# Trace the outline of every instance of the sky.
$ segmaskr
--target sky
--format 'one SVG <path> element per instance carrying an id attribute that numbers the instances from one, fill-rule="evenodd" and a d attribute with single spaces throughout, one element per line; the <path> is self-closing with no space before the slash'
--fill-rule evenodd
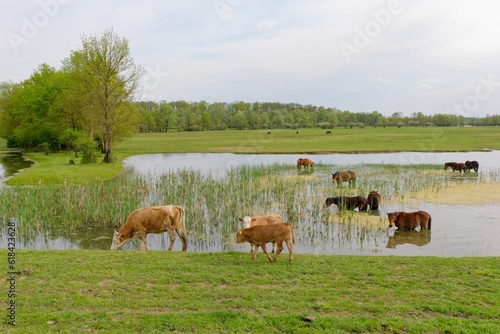
<path id="1" fill-rule="evenodd" d="M 461 115 L 467 117 L 481 117 L 500 113 L 500 2 L 492 0 L 388 0 L 185 0 L 143 1 L 121 0 L 0 0 L 0 81 L 20 82 L 26 79 L 43 63 L 58 69 L 71 52 L 81 48 L 82 36 L 100 35 L 109 28 L 128 41 L 132 59 L 144 69 L 141 88 L 136 95 L 136 100 L 207 102 L 274 102 L 308 104 L 358 112 L 376 111 L 388 116 L 396 112 L 409 116 L 419 112 L 428 115 L 440 113 Z"/>

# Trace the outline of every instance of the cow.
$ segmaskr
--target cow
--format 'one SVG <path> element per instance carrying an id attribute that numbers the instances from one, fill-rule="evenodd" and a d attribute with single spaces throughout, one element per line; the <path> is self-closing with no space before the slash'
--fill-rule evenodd
<path id="1" fill-rule="evenodd" d="M 249 242 L 252 245 L 260 246 L 268 258 L 270 262 L 276 261 L 277 258 L 283 249 L 283 242 L 286 243 L 289 253 L 289 261 L 293 262 L 293 245 L 295 242 L 293 228 L 292 224 L 288 222 L 283 223 L 263 225 L 256 225 L 245 229 L 241 229 L 237 232 L 236 237 L 237 243 Z M 277 250 L 274 259 L 267 253 L 266 244 L 269 242 L 273 242 L 277 244 Z M 254 247 L 253 252 L 252 259 L 255 259 L 259 247 Z"/>
<path id="2" fill-rule="evenodd" d="M 370 210 L 378 210 L 379 206 L 381 202 L 381 197 L 377 191 L 371 191 L 368 196 L 367 199 L 367 204 L 370 206 Z"/>
<path id="3" fill-rule="evenodd" d="M 145 244 L 145 252 L 148 248 L 146 237 L 148 233 L 161 233 L 168 232 L 170 240 L 170 244 L 168 250 L 171 251 L 175 240 L 175 231 L 182 240 L 182 251 L 186 251 L 187 247 L 188 237 L 185 228 L 185 212 L 183 207 L 175 205 L 168 205 L 166 206 L 156 206 L 140 208 L 135 210 L 130 213 L 125 223 L 119 232 L 115 232 L 110 250 L 119 250 L 129 240 L 133 238 L 139 239 L 139 251 L 142 251 L 142 244 Z"/>
<path id="4" fill-rule="evenodd" d="M 350 184 L 355 182 L 356 180 L 356 173 L 353 171 L 348 170 L 350 171 L 338 171 L 334 173 L 332 173 L 332 182 L 337 182 L 337 185 L 342 185 L 342 182 L 347 182 Z"/>
<path id="5" fill-rule="evenodd" d="M 244 228 L 248 228 L 252 226 L 259 225 L 264 225 L 268 224 L 281 223 L 282 219 L 280 215 L 264 215 L 262 216 L 244 216 L 243 218 L 239 217 L 238 220 L 244 223 Z M 273 254 L 276 250 L 276 245 L 277 244 L 273 243 L 272 252 Z M 255 245 L 251 245 L 251 251 L 252 253 L 254 247 L 258 248 L 259 247 Z"/>
<path id="6" fill-rule="evenodd" d="M 367 199 L 362 196 L 355 196 L 351 197 L 343 196 L 339 196 L 335 197 L 330 197 L 326 199 L 323 208 L 329 207 L 331 204 L 335 204 L 340 209 L 354 210 L 354 209 L 358 208 L 358 211 L 366 210 L 367 204 Z"/>
<path id="7" fill-rule="evenodd" d="M 309 168 L 309 167 L 314 168 L 314 162 L 311 160 L 307 158 L 299 158 L 297 161 L 297 168 L 300 170 L 303 165 L 304 167 L 304 169 Z"/>
<path id="8" fill-rule="evenodd" d="M 326 134 L 331 134 L 333 132 L 330 131 L 326 131 Z"/>
<path id="9" fill-rule="evenodd" d="M 423 229 L 431 230 L 431 216 L 427 212 L 423 211 L 418 211 L 414 212 L 393 212 L 387 213 L 389 221 L 389 227 L 395 226 L 399 229 L 408 229 L 412 230 L 417 228 L 419 226 Z"/>
<path id="10" fill-rule="evenodd" d="M 470 172 L 471 169 L 474 169 L 475 172 L 478 172 L 479 164 L 477 161 L 468 161 L 468 159 L 465 163 L 465 165 L 466 169 Z M 465 170 L 464 171 L 465 173 Z"/>

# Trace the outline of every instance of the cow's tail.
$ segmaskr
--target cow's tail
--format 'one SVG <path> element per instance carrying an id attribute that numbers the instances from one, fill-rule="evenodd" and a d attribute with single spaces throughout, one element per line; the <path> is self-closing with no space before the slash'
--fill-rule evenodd
<path id="1" fill-rule="evenodd" d="M 289 226 L 291 230 L 292 234 L 292 243 L 295 244 L 294 229 L 292 224 L 288 223 Z"/>
<path id="2" fill-rule="evenodd" d="M 432 220 L 430 215 L 429 214 L 428 228 L 430 231 L 431 229 L 431 222 Z"/>
<path id="3" fill-rule="evenodd" d="M 179 225 L 177 230 L 180 238 L 181 238 L 183 246 L 182 245 L 182 250 L 185 251 L 187 250 L 188 237 L 185 225 L 185 211 L 183 207 L 179 206 L 178 206 L 180 213 L 180 220 Z"/>

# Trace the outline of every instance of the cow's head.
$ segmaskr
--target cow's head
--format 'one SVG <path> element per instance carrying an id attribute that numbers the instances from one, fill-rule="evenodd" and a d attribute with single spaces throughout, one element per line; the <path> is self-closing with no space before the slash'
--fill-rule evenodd
<path id="1" fill-rule="evenodd" d="M 125 238 L 125 236 L 120 234 L 119 232 L 115 231 L 114 234 L 111 247 L 110 250 L 117 250 L 119 249 L 129 240 Z"/>
<path id="2" fill-rule="evenodd" d="M 238 231 L 236 236 L 237 236 L 236 240 L 238 244 L 239 243 L 246 242 L 247 241 L 243 234 L 243 230 L 240 230 Z"/>
<path id="3" fill-rule="evenodd" d="M 339 172 L 335 172 L 337 173 L 332 173 L 332 182 L 338 181 L 339 179 Z"/>

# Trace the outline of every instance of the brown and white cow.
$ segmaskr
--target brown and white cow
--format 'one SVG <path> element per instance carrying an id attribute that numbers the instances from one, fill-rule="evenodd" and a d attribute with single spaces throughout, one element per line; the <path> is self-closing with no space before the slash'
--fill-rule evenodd
<path id="1" fill-rule="evenodd" d="M 248 228 L 252 226 L 258 225 L 262 225 L 280 223 L 282 222 L 282 219 L 280 215 L 263 215 L 261 216 L 244 216 L 243 218 L 239 217 L 238 220 L 244 223 L 244 228 Z M 277 244 L 273 243 L 272 252 L 273 254 L 276 250 L 276 245 Z M 253 252 L 253 248 L 259 246 L 251 245 L 251 252 Z"/>
<path id="2" fill-rule="evenodd" d="M 152 233 L 161 233 L 168 232 L 170 240 L 169 251 L 172 249 L 175 239 L 175 231 L 182 240 L 182 250 L 186 252 L 188 239 L 185 227 L 185 213 L 183 207 L 175 205 L 168 205 L 166 206 L 158 206 L 146 207 L 137 209 L 130 213 L 124 225 L 119 232 L 115 232 L 110 250 L 119 250 L 129 240 L 133 238 L 139 239 L 139 251 L 142 251 L 142 244 L 144 243 L 146 252 L 148 249 L 146 238 L 147 234 Z"/>
<path id="3" fill-rule="evenodd" d="M 288 221 L 284 223 L 263 225 L 257 225 L 244 229 L 238 230 L 236 237 L 237 243 L 248 242 L 252 245 L 260 246 L 270 261 L 275 261 L 283 249 L 283 242 L 286 243 L 289 253 L 289 261 L 293 262 L 293 244 L 295 243 L 293 227 Z M 267 253 L 266 244 L 269 242 L 275 242 L 277 245 L 277 250 L 274 259 Z M 254 247 L 252 259 L 255 259 L 258 247 Z"/>

